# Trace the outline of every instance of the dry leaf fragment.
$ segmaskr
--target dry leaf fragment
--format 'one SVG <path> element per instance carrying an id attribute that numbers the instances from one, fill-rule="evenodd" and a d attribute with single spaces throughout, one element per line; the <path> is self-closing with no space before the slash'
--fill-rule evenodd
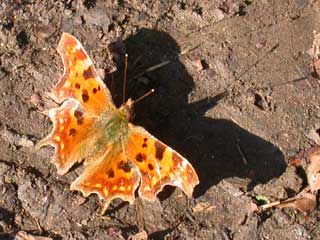
<path id="1" fill-rule="evenodd" d="M 16 235 L 14 239 L 15 240 L 52 240 L 52 238 L 38 236 L 34 236 L 26 233 L 27 232 L 21 231 L 19 231 Z"/>
<path id="2" fill-rule="evenodd" d="M 317 203 L 316 201 L 316 197 L 314 194 L 306 192 L 304 192 L 299 198 L 291 199 L 286 200 L 280 203 L 277 207 L 281 208 L 285 208 L 289 207 L 297 209 L 301 211 L 302 212 L 309 213 L 313 211 L 316 207 Z"/>
<path id="3" fill-rule="evenodd" d="M 316 130 L 315 129 L 311 129 L 306 135 L 307 138 L 311 140 L 318 145 L 320 145 L 320 137 Z"/>
<path id="4" fill-rule="evenodd" d="M 313 52 L 312 56 L 313 60 L 313 69 L 315 73 L 319 76 L 320 76 L 320 34 L 315 32 L 314 33 L 314 39 L 312 48 Z"/>
<path id="5" fill-rule="evenodd" d="M 320 59 L 316 60 L 315 59 L 313 63 L 314 71 L 318 74 L 316 75 L 320 76 Z"/>
<path id="6" fill-rule="evenodd" d="M 316 191 L 320 189 L 320 148 L 314 148 L 309 151 L 308 161 L 309 159 L 310 163 L 310 164 L 307 170 L 307 177 L 310 188 L 312 192 Z"/>
<path id="7" fill-rule="evenodd" d="M 302 212 L 306 213 L 310 213 L 316 208 L 317 204 L 316 192 L 320 189 L 320 147 L 315 147 L 306 151 L 302 151 L 293 158 L 289 160 L 289 164 L 297 167 L 301 166 L 303 162 L 309 163 L 307 170 L 307 177 L 309 185 L 298 194 L 298 195 L 283 201 L 277 201 L 270 203 L 265 204 L 259 207 L 262 211 L 272 207 L 285 208 L 289 207 L 297 209 Z"/>
<path id="8" fill-rule="evenodd" d="M 260 207 L 261 210 L 265 210 L 274 207 L 282 208 L 286 208 L 290 207 L 293 208 L 300 210 L 301 212 L 308 213 L 312 212 L 316 207 L 317 205 L 317 201 L 316 196 L 314 193 L 310 193 L 310 188 L 309 186 L 304 189 L 296 196 L 287 199 L 282 201 L 277 201 L 270 203 L 265 204 L 261 206 Z"/>

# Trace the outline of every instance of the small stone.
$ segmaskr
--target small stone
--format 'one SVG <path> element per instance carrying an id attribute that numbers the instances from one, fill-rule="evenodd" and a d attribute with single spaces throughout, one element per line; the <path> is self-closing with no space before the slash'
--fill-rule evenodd
<path id="1" fill-rule="evenodd" d="M 196 71 L 200 71 L 204 69 L 203 60 L 200 59 L 196 60 L 195 60 L 190 63 L 195 67 Z"/>
<path id="2" fill-rule="evenodd" d="M 70 17 L 72 14 L 72 10 L 68 9 L 66 9 L 65 8 L 64 13 L 67 17 Z"/>
<path id="3" fill-rule="evenodd" d="M 225 18 L 225 16 L 224 12 L 220 9 L 215 9 L 214 11 L 213 9 L 213 14 L 216 18 L 217 21 L 220 21 Z"/>
<path id="4" fill-rule="evenodd" d="M 97 72 L 101 79 L 104 79 L 106 75 L 106 71 L 102 68 L 98 68 L 97 71 Z"/>

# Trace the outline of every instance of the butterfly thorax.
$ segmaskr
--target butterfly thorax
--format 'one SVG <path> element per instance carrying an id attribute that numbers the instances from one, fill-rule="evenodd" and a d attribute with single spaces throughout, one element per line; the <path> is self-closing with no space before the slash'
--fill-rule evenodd
<path id="1" fill-rule="evenodd" d="M 114 142 L 125 141 L 128 137 L 128 130 L 129 132 L 128 126 L 132 113 L 132 103 L 133 103 L 131 99 L 128 100 L 128 101 L 119 108 L 114 110 L 104 112 L 99 120 L 99 124 L 97 126 L 101 132 L 102 129 L 102 137 L 101 142 L 109 144 L 110 143 Z"/>

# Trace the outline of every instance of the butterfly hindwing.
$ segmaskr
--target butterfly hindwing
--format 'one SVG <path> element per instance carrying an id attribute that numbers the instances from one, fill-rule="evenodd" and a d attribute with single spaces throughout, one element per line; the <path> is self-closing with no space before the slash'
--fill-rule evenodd
<path id="1" fill-rule="evenodd" d="M 85 197 L 93 193 L 97 193 L 101 199 L 104 199 L 106 209 L 112 199 L 116 198 L 120 198 L 133 204 L 135 197 L 135 191 L 139 184 L 140 176 L 134 163 L 128 159 L 122 150 L 120 151 L 120 147 L 113 145 L 98 159 L 88 165 L 83 172 L 71 185 L 71 190 L 77 190 L 82 192 Z"/>
<path id="2" fill-rule="evenodd" d="M 149 201 L 154 201 L 158 192 L 162 190 L 165 185 L 172 185 L 181 188 L 191 198 L 193 189 L 199 182 L 197 175 L 189 162 L 175 151 L 158 140 L 141 127 L 135 126 L 129 123 L 129 134 L 128 139 L 114 143 L 109 145 L 106 152 L 99 158 L 89 162 L 84 171 L 71 185 L 72 190 L 81 191 L 85 197 L 93 193 L 97 193 L 105 202 L 105 206 L 104 211 L 112 199 L 116 198 L 120 198 L 133 204 L 135 191 L 138 187 L 138 195 Z"/>
<path id="3" fill-rule="evenodd" d="M 55 86 L 52 91 L 53 98 L 58 102 L 62 102 L 64 99 L 73 98 L 80 102 L 84 109 L 92 114 L 97 115 L 101 114 L 104 111 L 110 109 L 115 109 L 110 92 L 98 75 L 90 58 L 79 41 L 71 35 L 64 32 L 58 46 L 58 51 L 63 61 L 64 69 L 64 73 L 61 79 Z"/>
<path id="4" fill-rule="evenodd" d="M 191 197 L 195 186 L 200 182 L 197 175 L 191 164 L 183 157 L 178 153 L 154 137 L 141 127 L 135 126 L 129 123 L 130 134 L 127 146 L 125 151 L 129 159 L 133 160 L 140 172 L 142 177 L 139 189 L 139 194 L 141 197 L 150 201 L 154 201 L 158 192 L 160 192 L 165 185 L 172 185 L 180 188 L 185 192 L 187 196 Z"/>
<path id="5" fill-rule="evenodd" d="M 79 103 L 73 99 L 69 99 L 62 104 L 59 108 L 55 108 L 48 111 L 48 115 L 53 123 L 53 128 L 50 134 L 44 139 L 40 141 L 36 146 L 39 148 L 44 145 L 50 144 L 55 147 L 55 154 L 53 158 L 53 161 L 57 168 L 59 174 L 63 175 L 76 163 L 81 161 L 85 158 L 89 157 L 96 144 L 99 134 L 93 124 L 95 119 L 85 112 Z"/>

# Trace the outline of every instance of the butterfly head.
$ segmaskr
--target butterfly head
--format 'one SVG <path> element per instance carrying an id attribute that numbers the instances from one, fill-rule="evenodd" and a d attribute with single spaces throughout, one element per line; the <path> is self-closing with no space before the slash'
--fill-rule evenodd
<path id="1" fill-rule="evenodd" d="M 131 119 L 132 121 L 133 115 L 133 108 L 134 102 L 131 98 L 127 100 L 127 102 L 120 107 L 120 111 L 123 116 L 130 121 Z"/>
<path id="2" fill-rule="evenodd" d="M 129 121 L 132 120 L 133 116 L 133 105 L 145 98 L 151 94 L 156 90 L 152 89 L 145 94 L 139 98 L 135 100 L 133 100 L 130 98 L 128 99 L 126 103 L 121 106 L 120 111 Z"/>

